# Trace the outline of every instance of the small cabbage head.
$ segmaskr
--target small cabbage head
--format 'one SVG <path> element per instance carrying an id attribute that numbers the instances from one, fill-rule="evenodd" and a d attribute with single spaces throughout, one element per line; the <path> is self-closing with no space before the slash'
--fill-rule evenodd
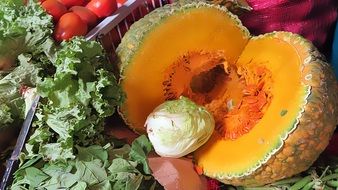
<path id="1" fill-rule="evenodd" d="M 164 157 L 172 157 L 176 158 L 184 156 L 194 151 L 206 142 L 210 137 L 213 132 L 215 125 L 214 117 L 203 107 L 196 104 L 188 98 L 182 96 L 177 100 L 167 101 L 155 108 L 155 109 L 147 118 L 145 125 L 149 138 L 152 143 L 157 154 Z"/>

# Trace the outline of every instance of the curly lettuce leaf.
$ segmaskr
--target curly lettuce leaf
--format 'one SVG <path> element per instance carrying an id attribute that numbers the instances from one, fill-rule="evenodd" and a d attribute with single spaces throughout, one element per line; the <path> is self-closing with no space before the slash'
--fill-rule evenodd
<path id="1" fill-rule="evenodd" d="M 41 7 L 37 2 L 30 0 L 27 5 L 24 5 L 22 0 L 4 0 L 0 2 L 0 70 L 7 70 L 0 73 L 0 107 L 4 109 L 0 113 L 0 130 L 11 126 L 15 127 L 20 126 L 25 116 L 25 111 L 30 106 L 27 100 L 25 104 L 25 99 L 19 91 L 24 86 L 31 87 L 35 87 L 41 77 L 49 73 L 47 69 L 54 59 L 55 49 L 55 45 L 53 41 L 50 37 L 53 26 L 51 18 Z M 42 74 L 41 69 L 44 74 Z"/>
<path id="2" fill-rule="evenodd" d="M 38 83 L 39 79 L 38 74 L 40 69 L 36 67 L 30 56 L 20 55 L 18 59 L 21 64 L 8 74 L 3 77 L 0 81 L 0 107 L 2 108 L 0 112 L 0 129 L 5 129 L 6 127 L 19 125 L 25 117 L 25 107 L 26 109 L 25 99 L 20 92 L 20 87 L 25 86 L 34 87 Z"/>
<path id="3" fill-rule="evenodd" d="M 0 2 L 0 70 L 4 69 L 6 70 L 14 66 L 15 66 L 16 57 L 20 54 L 26 52 L 30 52 L 41 51 L 41 44 L 43 44 L 46 39 L 50 38 L 53 31 L 53 25 L 52 21 L 51 16 L 46 13 L 38 3 L 32 0 L 28 1 L 27 5 L 23 5 L 23 1 L 15 0 L 5 0 Z"/>
<path id="4" fill-rule="evenodd" d="M 14 62 L 14 60 L 18 54 L 22 51 L 22 45 L 24 42 L 24 38 L 26 34 L 25 28 L 19 24 L 16 20 L 20 15 L 20 10 L 24 6 L 22 1 L 21 4 L 17 1 L 11 1 L 5 0 L 0 2 L 0 61 L 6 58 L 12 58 Z"/>
<path id="5" fill-rule="evenodd" d="M 47 134 L 52 134 L 50 138 L 37 139 L 35 133 L 26 145 L 29 147 L 28 156 L 33 157 L 38 154 L 51 161 L 65 161 L 68 159 L 74 159 L 74 145 L 87 146 L 93 144 L 101 144 L 103 140 L 104 121 L 106 117 L 110 116 L 115 112 L 115 107 L 121 104 L 124 98 L 124 94 L 118 85 L 116 79 L 111 71 L 106 69 L 108 63 L 104 60 L 103 50 L 99 43 L 92 41 L 87 41 L 81 38 L 74 38 L 72 41 L 62 43 L 60 49 L 57 50 L 53 64 L 55 68 L 55 73 L 49 77 L 45 77 L 37 86 L 38 93 L 44 98 L 42 105 L 37 112 L 38 120 L 33 124 L 36 129 L 36 133 L 40 133 L 42 128 Z"/>
<path id="6" fill-rule="evenodd" d="M 39 3 L 33 0 L 29 0 L 25 6 L 21 6 L 20 15 L 16 21 L 21 27 L 25 28 L 26 34 L 24 43 L 26 48 L 24 52 L 30 52 L 41 51 L 41 46 L 46 40 L 51 38 L 53 31 L 54 26 L 52 21 L 52 17 L 48 14 L 43 9 Z"/>
<path id="7" fill-rule="evenodd" d="M 11 112 L 11 108 L 8 105 L 4 104 L 0 104 L 0 119 L 2 124 L 0 125 L 2 126 L 7 125 L 13 123 L 14 120 Z"/>

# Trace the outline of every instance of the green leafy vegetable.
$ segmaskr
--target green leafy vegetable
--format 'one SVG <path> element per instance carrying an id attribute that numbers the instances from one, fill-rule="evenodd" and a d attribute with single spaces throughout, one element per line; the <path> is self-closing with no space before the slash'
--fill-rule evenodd
<path id="1" fill-rule="evenodd" d="M 19 54 L 25 52 L 29 52 L 40 51 L 41 45 L 47 39 L 51 36 L 52 32 L 53 25 L 51 16 L 46 13 L 39 4 L 33 0 L 28 1 L 26 6 L 23 5 L 23 1 L 19 0 L 4 0 L 0 2 L 0 58 L 6 57 L 10 57 L 15 59 Z"/>
<path id="2" fill-rule="evenodd" d="M 24 97 L 20 94 L 20 89 L 23 86 L 29 86 L 34 87 L 38 81 L 38 76 L 39 68 L 36 67 L 30 57 L 28 57 L 20 54 L 19 59 L 20 65 L 14 69 L 8 74 L 3 77 L 0 81 L 0 105 L 1 109 L 0 114 L 0 129 L 4 129 L 10 126 L 18 126 L 23 120 L 25 116 L 25 102 Z"/>
<path id="3" fill-rule="evenodd" d="M 45 173 L 38 169 L 34 167 L 28 167 L 30 168 L 26 168 L 25 170 L 27 174 L 27 180 L 31 182 L 30 185 L 33 188 L 39 187 L 39 186 L 42 182 L 48 178 L 48 174 L 47 176 Z"/>
<path id="4" fill-rule="evenodd" d="M 52 33 L 53 24 L 50 16 L 43 10 L 39 4 L 32 0 L 28 2 L 27 6 L 23 6 L 23 0 L 4 0 L 0 2 L 0 107 L 2 108 L 0 112 L 0 129 L 5 129 L 9 126 L 18 127 L 21 123 L 25 116 L 25 108 L 30 105 L 25 106 L 25 102 L 19 90 L 22 86 L 34 87 L 38 81 L 41 70 L 45 67 L 50 64 L 50 59 L 53 59 L 53 51 L 55 47 L 54 43 L 50 36 Z"/>
<path id="5" fill-rule="evenodd" d="M 108 156 L 109 152 L 114 152 L 114 150 L 121 148 L 114 148 L 114 146 L 105 146 L 106 148 L 97 145 L 93 145 L 88 147 L 83 147 L 77 146 L 78 153 L 75 160 L 67 160 L 67 162 L 61 162 L 49 163 L 38 157 L 33 162 L 29 161 L 22 165 L 20 170 L 15 173 L 15 182 L 11 188 L 16 189 L 39 188 L 38 189 L 72 189 L 83 190 L 85 189 L 106 190 L 110 189 L 119 190 L 152 189 L 161 189 L 162 187 L 156 182 L 152 176 L 141 171 L 137 168 L 147 168 L 145 170 L 149 171 L 149 168 L 145 161 L 140 162 L 136 160 L 145 160 L 147 155 L 151 151 L 150 142 L 145 136 L 140 136 L 131 147 L 128 152 L 130 156 L 129 158 L 122 158 L 125 153 L 120 151 L 121 154 L 115 154 L 115 157 L 111 159 Z M 133 158 L 136 153 L 131 150 L 138 150 L 137 159 Z M 39 169 L 42 165 L 43 167 Z"/>
<path id="6" fill-rule="evenodd" d="M 83 148 L 79 146 L 76 146 L 76 147 L 78 151 L 78 156 L 77 156 L 80 160 L 89 161 L 96 159 L 103 160 L 103 161 L 108 159 L 108 155 L 107 150 L 106 152 L 102 146 L 94 145 L 87 148 Z"/>
<path id="7" fill-rule="evenodd" d="M 143 169 L 144 173 L 149 174 L 151 174 L 151 172 L 148 165 L 146 154 L 148 154 L 152 149 L 152 145 L 147 139 L 145 136 L 140 136 L 139 138 L 135 140 L 132 144 L 131 150 L 129 154 L 132 160 L 133 160 L 143 165 Z"/>
<path id="8" fill-rule="evenodd" d="M 113 74 L 104 58 L 102 47 L 96 42 L 90 42 L 80 38 L 75 38 L 71 41 L 62 43 L 50 60 L 54 71 L 51 75 L 45 75 L 37 84 L 37 90 L 42 99 L 36 114 L 36 120 L 33 124 L 34 131 L 30 137 L 21 156 L 22 164 L 16 173 L 12 189 L 25 189 L 29 188 L 48 189 L 120 189 L 127 190 L 156 188 L 160 187 L 151 175 L 146 156 L 152 149 L 151 142 L 144 136 L 139 137 L 131 146 L 127 145 L 119 146 L 115 144 L 103 146 L 105 139 L 103 133 L 105 119 L 113 114 L 116 106 L 122 103 L 124 96 Z"/>
<path id="9" fill-rule="evenodd" d="M 121 105 L 124 99 L 124 94 L 119 86 L 111 68 L 103 53 L 103 49 L 99 43 L 78 38 L 56 45 L 51 37 L 53 25 L 51 18 L 36 1 L 31 0 L 24 6 L 22 0 L 2 0 L 0 6 L 0 129 L 5 126 L 21 125 L 25 115 L 25 99 L 20 92 L 21 87 L 36 88 L 38 93 L 41 97 L 32 127 L 32 132 L 20 157 L 21 162 L 19 168 L 14 175 L 14 179 L 11 189 L 17 190 L 36 189 L 69 189 L 73 190 L 94 189 L 158 189 L 159 185 L 150 174 L 146 156 L 152 148 L 150 143 L 146 137 L 142 136 L 131 145 L 110 144 L 103 146 L 106 140 L 103 131 L 106 118 L 113 115 L 115 111 L 115 107 Z M 27 104 L 31 101 L 27 99 Z"/>
<path id="10" fill-rule="evenodd" d="M 33 157 L 38 154 L 43 156 L 46 160 L 56 161 L 61 160 L 74 159 L 74 145 L 79 145 L 86 146 L 92 144 L 101 144 L 103 140 L 104 119 L 114 113 L 114 108 L 122 103 L 124 96 L 112 72 L 106 69 L 102 48 L 97 42 L 91 41 L 87 41 L 81 38 L 76 38 L 71 41 L 62 43 L 60 48 L 56 53 L 54 65 L 56 71 L 52 76 L 44 78 L 37 86 L 38 92 L 44 99 L 44 103 L 37 112 L 38 121 L 33 124 L 37 129 L 27 143 L 28 156 Z M 35 137 L 41 137 L 40 133 L 45 133 L 43 140 Z"/>
<path id="11" fill-rule="evenodd" d="M 26 34 L 25 28 L 19 25 L 19 24 L 16 20 L 20 15 L 20 10 L 23 6 L 19 6 L 18 2 L 12 1 L 5 1 L 0 1 L 0 70 L 9 68 L 13 66 L 17 56 L 22 52 L 22 44 L 24 43 L 24 39 Z"/>

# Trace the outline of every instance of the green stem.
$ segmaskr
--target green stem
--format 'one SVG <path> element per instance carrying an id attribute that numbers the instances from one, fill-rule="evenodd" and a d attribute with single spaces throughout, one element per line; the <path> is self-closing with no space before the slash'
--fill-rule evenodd
<path id="1" fill-rule="evenodd" d="M 278 188 L 274 187 L 245 187 L 242 189 L 247 190 L 278 190 Z"/>
<path id="2" fill-rule="evenodd" d="M 313 186 L 315 182 L 314 181 L 310 181 L 312 182 L 306 184 L 302 189 L 303 190 L 308 190 L 312 189 Z"/>
<path id="3" fill-rule="evenodd" d="M 334 179 L 338 179 L 338 173 L 333 173 L 335 174 L 331 174 L 326 176 L 321 179 L 322 181 L 326 181 Z"/>
<path id="4" fill-rule="evenodd" d="M 278 181 L 271 184 L 272 185 L 276 186 L 279 185 L 292 184 L 297 182 L 301 180 L 303 178 L 301 177 L 292 177 L 294 178 L 289 178 Z"/>
<path id="5" fill-rule="evenodd" d="M 311 176 L 307 176 L 303 178 L 292 186 L 291 186 L 290 190 L 298 190 L 302 188 L 312 180 L 312 177 Z"/>
<path id="6" fill-rule="evenodd" d="M 338 181 L 336 180 L 329 180 L 331 181 L 327 181 L 326 184 L 332 187 L 338 187 Z"/>

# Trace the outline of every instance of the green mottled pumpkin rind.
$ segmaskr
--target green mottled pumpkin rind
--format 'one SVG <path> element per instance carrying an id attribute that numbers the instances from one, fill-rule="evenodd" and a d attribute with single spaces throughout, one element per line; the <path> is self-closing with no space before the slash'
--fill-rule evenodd
<path id="1" fill-rule="evenodd" d="M 132 25 L 123 38 L 119 46 L 117 47 L 116 52 L 119 59 L 117 64 L 119 68 L 120 72 L 120 84 L 122 83 L 125 77 L 125 73 L 132 64 L 134 56 L 136 56 L 138 51 L 142 48 L 142 43 L 151 32 L 158 26 L 165 22 L 165 20 L 169 18 L 174 15 L 187 12 L 187 11 L 202 8 L 214 8 L 220 11 L 225 13 L 233 20 L 235 25 L 241 30 L 243 34 L 243 38 L 249 38 L 250 34 L 248 30 L 244 27 L 238 17 L 229 12 L 227 8 L 223 6 L 215 5 L 201 1 L 191 2 L 187 1 L 185 2 L 177 2 L 172 4 L 168 4 L 162 7 L 156 9 Z M 122 106 L 118 111 L 124 120 L 135 132 L 139 133 L 143 133 L 145 131 L 139 131 L 133 127 L 128 118 L 128 110 Z"/>
<path id="2" fill-rule="evenodd" d="M 301 67 L 302 77 L 302 82 L 306 85 L 310 87 L 310 93 L 306 100 L 307 102 L 297 122 L 295 122 L 296 126 L 286 138 L 282 146 L 277 153 L 271 156 L 263 165 L 250 175 L 237 178 L 228 179 L 218 175 L 217 179 L 227 184 L 247 186 L 258 186 L 266 184 L 285 178 L 292 176 L 309 168 L 327 146 L 336 126 L 338 115 L 338 95 L 337 82 L 334 77 L 333 71 L 329 64 L 325 62 L 323 57 L 313 45 L 303 38 L 297 35 L 284 32 L 277 32 L 266 35 L 272 35 L 279 39 L 284 40 L 290 43 L 301 43 L 309 57 L 304 61 Z"/>

